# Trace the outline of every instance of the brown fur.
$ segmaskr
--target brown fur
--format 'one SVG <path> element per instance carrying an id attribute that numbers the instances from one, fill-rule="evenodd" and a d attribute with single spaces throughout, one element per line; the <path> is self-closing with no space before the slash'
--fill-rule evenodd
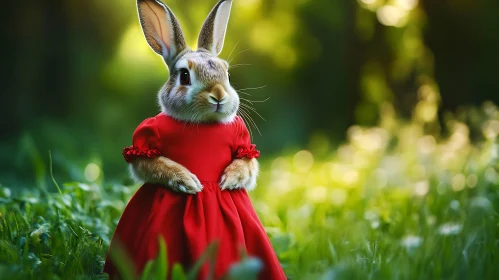
<path id="1" fill-rule="evenodd" d="M 175 82 L 177 78 L 178 75 L 172 76 L 174 75 L 170 75 L 170 79 L 165 83 L 160 92 L 170 93 L 175 86 Z"/>
<path id="2" fill-rule="evenodd" d="M 164 55 L 161 44 L 165 45 L 168 50 L 168 54 L 164 58 L 167 63 L 172 62 L 179 53 L 186 49 L 186 44 L 180 24 L 171 10 L 159 0 L 138 0 L 137 5 L 140 22 L 146 39 L 153 50 L 160 55 Z M 157 42 L 158 38 L 161 42 Z"/>
<path id="3" fill-rule="evenodd" d="M 164 8 L 154 1 L 139 1 L 137 2 L 139 17 L 140 15 L 140 22 L 144 32 L 147 41 L 153 50 L 158 54 L 162 54 L 162 48 L 160 44 L 156 40 L 153 35 L 156 35 L 164 41 L 165 39 L 170 37 L 169 28 L 162 28 L 163 18 L 166 18 L 166 12 Z M 167 48 L 171 45 L 167 44 Z"/>
<path id="4" fill-rule="evenodd" d="M 215 97 L 218 101 L 219 101 L 225 98 L 226 96 L 227 95 L 225 90 L 221 84 L 215 84 L 211 89 L 211 91 L 210 91 Z"/>
<path id="5" fill-rule="evenodd" d="M 131 170 L 133 177 L 139 181 L 157 184 L 161 184 L 169 187 L 176 191 L 191 193 L 196 193 L 202 190 L 202 186 L 197 177 L 181 165 L 165 157 L 159 157 L 155 158 L 138 158 L 133 161 L 131 165 Z"/>
<path id="6" fill-rule="evenodd" d="M 231 122 L 235 116 L 240 102 L 239 98 L 236 92 L 230 85 L 226 68 L 227 62 L 206 51 L 192 51 L 188 50 L 183 53 L 181 59 L 183 65 L 177 67 L 188 67 L 190 61 L 192 68 L 190 71 L 192 80 L 195 85 L 189 86 L 180 86 L 177 81 L 179 77 L 178 68 L 170 68 L 171 72 L 170 79 L 167 81 L 158 94 L 158 99 L 163 112 L 177 119 L 193 123 L 210 122 Z M 223 91 L 226 98 L 226 101 L 217 113 L 214 112 L 216 106 L 209 103 L 209 94 L 215 92 L 211 92 L 213 87 L 220 95 Z"/>
<path id="7" fill-rule="evenodd" d="M 186 95 L 186 94 L 188 90 L 189 89 L 185 86 L 182 85 L 178 86 L 178 88 L 177 92 L 181 95 Z"/>
<path id="8" fill-rule="evenodd" d="M 226 168 L 222 177 L 220 181 L 220 187 L 224 190 L 236 189 L 240 188 L 244 188 L 248 190 L 253 190 L 256 186 L 256 181 L 258 176 L 259 170 L 259 165 L 256 159 L 241 158 L 243 159 L 234 159 L 231 164 Z"/>
<path id="9" fill-rule="evenodd" d="M 177 54 L 181 53 L 181 52 L 187 48 L 184 36 L 180 24 L 177 19 L 173 13 L 169 8 L 165 6 L 170 16 L 171 20 L 174 37 L 174 42 L 177 49 Z M 174 59 L 174 57 L 171 58 Z"/>
<path id="10" fill-rule="evenodd" d="M 198 48 L 201 48 L 206 50 L 211 51 L 211 47 L 213 43 L 214 23 L 216 15 L 217 10 L 220 5 L 223 1 L 223 0 L 219 2 L 218 2 L 216 6 L 213 8 L 203 24 L 200 34 L 198 38 Z"/>
<path id="11" fill-rule="evenodd" d="M 220 0 L 211 11 L 204 23 L 201 29 L 200 34 L 198 38 L 198 48 L 207 50 L 211 52 L 214 43 L 216 45 L 217 53 L 221 52 L 222 48 L 223 48 L 224 38 L 221 38 L 218 42 L 214 42 L 214 30 L 216 17 L 219 7 L 228 0 Z"/>
<path id="12" fill-rule="evenodd" d="M 223 3 L 232 0 L 222 0 L 218 2 L 211 12 L 203 25 L 199 38 L 199 50 L 195 52 L 188 49 L 179 23 L 171 10 L 159 0 L 137 0 L 140 22 L 147 41 L 153 50 L 164 57 L 170 71 L 170 78 L 163 86 L 159 93 L 159 101 L 164 113 L 168 112 L 176 118 L 192 122 L 223 122 L 232 120 L 239 105 L 239 99 L 234 89 L 229 85 L 227 72 L 229 67 L 227 62 L 217 57 L 223 46 L 224 38 L 217 38 L 214 43 L 214 34 L 215 22 L 218 10 Z M 197 177 L 181 165 L 165 157 L 156 158 L 140 158 L 133 161 L 131 165 L 132 175 L 139 181 L 165 185 L 177 191 L 195 193 L 202 190 L 202 186 Z M 225 170 L 220 182 L 220 187 L 225 190 L 243 188 L 250 190 L 255 189 L 259 168 L 258 163 L 256 159 L 243 158 L 234 160 Z M 175 86 L 178 75 L 175 63 L 184 57 L 187 61 L 187 65 L 195 74 L 202 88 L 193 95 L 191 104 L 185 101 L 189 88 L 185 86 Z M 227 110 L 222 115 L 213 113 L 213 104 L 209 104 L 208 99 L 210 93 L 220 100 L 227 94 L 230 102 L 223 105 Z M 165 55 L 162 45 L 166 45 L 167 51 Z M 213 44 L 217 45 L 213 53 Z"/>
<path id="13" fill-rule="evenodd" d="M 219 82 L 229 78 L 227 76 L 227 71 L 225 67 L 224 68 L 225 61 L 208 53 L 204 52 L 193 52 L 187 55 L 191 58 L 188 60 L 191 61 L 193 65 L 192 69 L 193 69 L 196 74 L 196 76 L 202 83 L 207 84 L 211 84 L 215 82 Z"/>

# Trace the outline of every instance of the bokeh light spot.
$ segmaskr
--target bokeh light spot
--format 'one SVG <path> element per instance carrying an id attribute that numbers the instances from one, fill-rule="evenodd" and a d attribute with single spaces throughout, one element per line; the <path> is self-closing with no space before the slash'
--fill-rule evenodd
<path id="1" fill-rule="evenodd" d="M 343 180 L 348 186 L 352 186 L 357 182 L 359 175 L 357 171 L 355 170 L 348 170 L 343 176 Z"/>
<path id="2" fill-rule="evenodd" d="M 434 102 L 426 101 L 420 101 L 416 106 L 415 110 L 416 114 L 416 117 L 421 120 L 426 122 L 430 122 L 434 120 L 437 116 L 438 109 L 436 104 Z"/>
<path id="3" fill-rule="evenodd" d="M 418 147 L 421 153 L 426 154 L 430 154 L 435 150 L 436 146 L 436 141 L 434 137 L 430 135 L 426 135 L 428 136 L 424 136 L 418 140 Z"/>
<path id="4" fill-rule="evenodd" d="M 377 17 L 381 24 L 388 26 L 400 27 L 404 25 L 405 23 L 403 19 L 405 18 L 407 11 L 404 10 L 396 6 L 390 5 L 385 5 L 377 10 Z"/>
<path id="5" fill-rule="evenodd" d="M 452 189 L 455 191 L 460 191 L 464 189 L 466 184 L 466 179 L 464 175 L 462 174 L 456 174 L 452 179 Z"/>
<path id="6" fill-rule="evenodd" d="M 304 150 L 303 150 L 296 153 L 293 158 L 293 163 L 296 169 L 301 172 L 305 172 L 309 171 L 312 167 L 314 163 L 314 158 L 311 152 Z"/>
<path id="7" fill-rule="evenodd" d="M 87 165 L 84 171 L 84 175 L 87 180 L 93 182 L 97 180 L 99 178 L 101 171 L 99 167 L 99 166 L 94 163 L 91 163 Z"/>
<path id="8" fill-rule="evenodd" d="M 413 10 L 418 4 L 418 0 L 396 0 L 396 4 L 401 8 L 407 11 Z"/>
<path id="9" fill-rule="evenodd" d="M 472 188 L 476 187 L 478 181 L 478 177 L 474 174 L 469 174 L 471 175 L 468 175 L 466 182 L 469 187 Z"/>
<path id="10" fill-rule="evenodd" d="M 307 192 L 307 198 L 311 201 L 315 203 L 320 203 L 325 201 L 326 199 L 327 194 L 327 190 L 325 187 L 321 186 L 316 186 L 318 187 L 313 187 L 308 189 Z"/>
<path id="11" fill-rule="evenodd" d="M 424 180 L 426 181 L 421 181 L 416 183 L 414 188 L 415 194 L 419 196 L 423 196 L 427 194 L 429 190 L 429 185 L 428 181 Z"/>
<path id="12" fill-rule="evenodd" d="M 499 121 L 497 120 L 490 120 L 486 122 L 483 129 L 483 132 L 486 138 L 491 139 L 495 139 L 499 134 Z"/>
<path id="13" fill-rule="evenodd" d="M 335 206 L 340 206 L 344 204 L 347 198 L 347 192 L 343 189 L 336 188 L 338 189 L 333 189 L 331 192 L 331 198 L 332 204 L 337 205 Z"/>

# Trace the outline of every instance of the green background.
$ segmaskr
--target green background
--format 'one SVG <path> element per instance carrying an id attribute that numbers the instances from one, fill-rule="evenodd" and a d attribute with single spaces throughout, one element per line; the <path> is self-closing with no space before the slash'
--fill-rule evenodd
<path id="1" fill-rule="evenodd" d="M 236 89 L 245 89 L 264 122 L 256 113 L 252 115 L 261 134 L 252 125 L 253 141 L 261 151 L 261 173 L 256 191 L 249 194 L 289 279 L 499 279 L 499 108 L 499 83 L 497 67 L 499 63 L 499 0 L 234 0 L 222 59 L 230 56 L 232 81 Z M 111 0 L 6 1 L 0 8 L 2 35 L 0 72 L 2 99 L 0 142 L 0 274 L 10 279 L 85 279 L 105 278 L 100 272 L 115 227 L 126 203 L 140 185 L 131 183 L 121 150 L 130 144 L 133 131 L 142 120 L 158 113 L 157 92 L 169 76 L 165 64 L 146 44 L 137 19 L 135 1 Z M 168 4 L 179 18 L 190 46 L 195 46 L 199 28 L 216 0 L 167 0 Z M 233 279 L 255 274 L 254 265 L 243 263 Z M 165 261 L 154 264 L 150 275 L 163 276 Z"/>
<path id="2" fill-rule="evenodd" d="M 254 106 L 266 122 L 253 114 L 262 136 L 254 129 L 254 141 L 262 151 L 264 159 L 274 157 L 286 151 L 305 147 L 316 138 L 326 138 L 333 147 L 345 139 L 347 129 L 351 124 L 372 125 L 378 122 L 382 103 L 389 102 L 401 118 L 410 118 L 419 100 L 418 91 L 426 78 L 437 84 L 440 112 L 457 110 L 461 106 L 481 104 L 484 100 L 499 101 L 499 80 L 497 76 L 499 37 L 497 30 L 499 20 L 495 13 L 499 7 L 498 1 L 430 1 L 404 0 L 394 1 L 372 0 L 359 1 L 347 0 L 235 0 L 222 58 L 227 58 L 232 51 L 232 82 L 237 89 L 265 87 L 257 90 L 247 90 L 251 100 L 269 100 Z M 23 1 L 23 5 L 10 1 L 3 4 L 3 42 L 0 46 L 3 64 L 0 70 L 2 79 L 1 144 L 3 148 L 1 176 L 5 182 L 34 181 L 33 152 L 39 154 L 40 159 L 46 163 L 49 149 L 53 154 L 56 173 L 60 179 L 74 178 L 89 163 L 97 163 L 109 179 L 124 178 L 126 166 L 120 154 L 123 147 L 131 144 L 131 134 L 140 121 L 159 112 L 155 94 L 168 78 L 168 71 L 161 58 L 150 50 L 141 33 L 134 1 L 111 0 L 67 1 Z M 215 1 L 184 0 L 167 2 L 180 20 L 190 46 L 195 47 L 198 33 L 202 23 Z M 393 5 L 394 9 L 383 9 L 383 5 Z"/>

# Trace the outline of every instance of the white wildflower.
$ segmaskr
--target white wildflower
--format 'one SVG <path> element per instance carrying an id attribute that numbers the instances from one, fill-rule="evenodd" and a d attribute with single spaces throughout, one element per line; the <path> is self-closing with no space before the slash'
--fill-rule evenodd
<path id="1" fill-rule="evenodd" d="M 447 236 L 448 235 L 456 235 L 460 233 L 462 229 L 462 225 L 460 224 L 451 223 L 448 223 L 441 225 L 438 230 L 439 234 Z"/>
<path id="2" fill-rule="evenodd" d="M 454 210 L 459 210 L 460 206 L 460 202 L 456 200 L 452 200 L 450 204 L 450 208 Z"/>
<path id="3" fill-rule="evenodd" d="M 424 196 L 428 193 L 429 189 L 429 182 L 426 180 L 422 180 L 424 181 L 420 181 L 416 183 L 415 182 L 414 188 L 415 194 L 419 196 Z"/>
<path id="4" fill-rule="evenodd" d="M 488 198 L 481 196 L 478 197 L 474 197 L 471 201 L 470 205 L 474 208 L 482 208 L 480 209 L 488 210 L 492 209 L 492 204 Z"/>
<path id="5" fill-rule="evenodd" d="M 423 240 L 421 236 L 408 235 L 401 240 L 401 245 L 407 249 L 409 250 L 415 248 L 419 247 L 422 244 Z"/>
<path id="6" fill-rule="evenodd" d="M 371 211 L 366 211 L 364 214 L 364 219 L 371 221 L 377 219 L 378 219 L 378 215 L 375 212 Z"/>

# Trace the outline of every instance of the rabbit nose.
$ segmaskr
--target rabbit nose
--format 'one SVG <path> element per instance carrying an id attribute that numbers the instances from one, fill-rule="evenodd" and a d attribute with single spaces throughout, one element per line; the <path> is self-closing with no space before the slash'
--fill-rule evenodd
<path id="1" fill-rule="evenodd" d="M 223 104 L 227 102 L 227 95 L 224 89 L 221 85 L 217 84 L 212 88 L 210 93 L 208 96 L 209 102 L 213 104 Z"/>
<path id="2" fill-rule="evenodd" d="M 209 104 L 210 103 L 216 105 L 221 105 L 226 103 L 227 101 L 226 95 L 220 99 L 215 95 L 210 93 L 208 97 Z"/>

